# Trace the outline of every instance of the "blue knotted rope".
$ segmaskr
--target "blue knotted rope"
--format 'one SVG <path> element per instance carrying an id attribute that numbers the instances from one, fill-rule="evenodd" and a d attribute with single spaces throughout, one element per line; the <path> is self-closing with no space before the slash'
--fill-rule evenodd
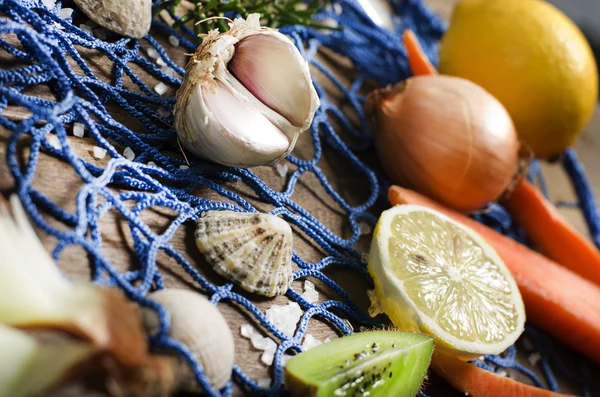
<path id="1" fill-rule="evenodd" d="M 351 110 L 343 112 L 330 101 L 319 82 L 314 81 L 322 104 L 315 117 L 310 133 L 314 143 L 314 156 L 306 160 L 290 155 L 286 160 L 295 166 L 281 192 L 271 189 L 249 169 L 232 169 L 192 159 L 192 166 L 186 169 L 183 159 L 167 154 L 177 148 L 172 117 L 163 117 L 158 109 L 172 113 L 175 98 L 159 96 L 135 71 L 145 70 L 153 84 L 162 82 L 174 88 L 179 86 L 184 70 L 170 59 L 155 37 L 176 35 L 186 53 L 194 50 L 194 32 L 184 26 L 176 30 L 156 19 L 153 23 L 154 38 L 151 34 L 139 41 L 125 38 L 110 42 L 97 39 L 57 15 L 62 5 L 58 1 L 53 9 L 47 9 L 40 0 L 0 0 L 0 11 L 7 17 L 0 20 L 0 47 L 25 65 L 0 71 L 0 111 L 12 106 L 24 108 L 30 113 L 24 120 L 16 121 L 0 113 L 0 125 L 9 131 L 6 160 L 22 203 L 37 226 L 59 240 L 52 254 L 56 261 L 63 250 L 72 244 L 83 248 L 92 259 L 92 281 L 120 288 L 133 300 L 158 312 L 162 330 L 150 340 L 153 346 L 171 348 L 185 357 L 209 395 L 230 395 L 233 387 L 231 381 L 221 392 L 211 389 L 201 368 L 184 345 L 168 338 L 169 318 L 162 308 L 144 297 L 153 289 L 163 288 L 163 278 L 155 262 L 159 252 L 173 259 L 214 302 L 229 302 L 243 307 L 256 323 L 279 341 L 273 366 L 273 387 L 263 389 L 238 367 L 234 367 L 234 381 L 253 392 L 276 395 L 282 391 L 282 361 L 284 352 L 301 351 L 301 342 L 311 318 L 316 316 L 329 321 L 345 334 L 352 332 L 344 318 L 359 326 L 379 326 L 378 322 L 359 309 L 348 294 L 321 270 L 333 265 L 355 271 L 371 284 L 359 251 L 352 248 L 360 236 L 359 221 L 374 225 L 377 219 L 370 211 L 378 198 L 384 197 L 388 183 L 380 172 L 369 168 L 358 155 L 372 147 L 372 140 L 362 109 L 364 99 L 360 93 L 366 80 L 373 80 L 382 85 L 396 82 L 410 75 L 405 51 L 397 34 L 405 28 L 414 29 L 431 59 L 436 60 L 436 44 L 446 28 L 442 21 L 418 0 L 392 2 L 398 15 L 395 33 L 377 27 L 354 0 L 333 0 L 343 12 L 336 7 L 323 11 L 317 18 L 330 18 L 345 29 L 338 31 L 322 31 L 301 26 L 284 27 L 282 31 L 290 36 L 308 61 L 337 87 Z M 185 222 L 193 222 L 205 210 L 257 211 L 244 197 L 221 184 L 235 181 L 243 183 L 274 208 L 271 212 L 296 226 L 328 254 L 313 264 L 294 254 L 293 260 L 299 268 L 294 274 L 294 280 L 315 277 L 331 288 L 337 298 L 318 304 L 309 303 L 292 289 L 286 297 L 299 303 L 304 313 L 295 334 L 290 338 L 271 324 L 260 309 L 243 296 L 231 290 L 232 284 L 216 285 L 208 282 L 170 242 L 175 231 Z M 66 211 L 33 186 L 41 150 L 67 163 L 84 183 L 77 193 L 73 213 Z M 335 234 L 292 198 L 297 183 L 304 174 L 312 174 L 345 213 L 352 231 L 347 240 Z M 120 272 L 104 256 L 100 220 L 109 213 L 115 213 L 127 221 L 139 270 Z M 353 206 L 335 191 L 318 165 L 324 150 L 334 151 L 341 155 L 349 169 L 364 176 L 369 195 L 361 204 Z M 563 165 L 577 193 L 578 200 L 596 244 L 600 244 L 600 219 L 591 190 L 573 151 L 567 151 L 563 157 Z M 67 137 L 65 126 L 74 122 L 83 123 L 89 137 L 112 158 L 104 168 L 75 154 Z M 314 56 L 322 46 L 352 60 L 358 75 L 348 88 Z M 526 332 L 542 355 L 542 367 L 546 383 L 552 389 L 557 389 L 550 363 L 561 370 L 561 363 L 553 354 L 551 338 L 530 327 Z M 534 385 L 543 386 L 542 382 L 533 372 L 515 362 L 516 350 L 514 346 L 503 356 L 488 356 L 477 364 L 487 369 L 512 368 L 530 378 Z M 476 218 L 522 242 L 523 237 L 500 206 L 492 205 L 489 212 Z M 139 216 L 146 208 L 167 207 L 177 214 L 164 232 L 156 233 Z M 80 52 L 81 48 L 97 51 L 113 63 L 112 79 L 108 82 L 96 76 Z M 145 127 L 145 132 L 134 131 L 114 119 L 107 107 L 115 104 Z M 563 372 L 589 396 L 592 379 L 583 363 L 579 371 L 562 368 Z M 17 160 L 17 143 L 24 137 L 30 137 L 30 151 L 24 167 Z M 175 72 L 167 73 L 144 55 L 143 48 L 154 48 L 166 65 Z M 50 86 L 54 100 L 27 95 L 27 90 L 41 84 Z M 222 201 L 210 200 L 191 194 L 199 186 L 222 196 Z M 329 121 L 329 117 L 335 118 L 344 133 L 352 138 L 352 144 L 345 142 Z M 135 161 L 124 159 L 118 146 L 131 148 L 136 155 Z M 62 223 L 62 227 L 51 226 L 43 216 L 49 216 Z M 135 85 L 134 90 L 124 87 L 126 77 Z M 58 146 L 48 141 L 50 135 L 58 137 Z M 534 163 L 533 177 L 542 178 Z M 19 42 L 8 41 L 8 34 L 14 35 Z"/>

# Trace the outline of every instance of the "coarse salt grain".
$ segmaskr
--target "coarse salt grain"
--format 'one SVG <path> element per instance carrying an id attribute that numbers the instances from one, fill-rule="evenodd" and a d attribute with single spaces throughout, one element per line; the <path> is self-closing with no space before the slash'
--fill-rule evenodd
<path id="1" fill-rule="evenodd" d="M 171 77 L 175 77 L 176 72 L 175 71 L 175 70 L 170 67 L 166 66 L 162 66 L 160 69 L 162 72 Z"/>
<path id="2" fill-rule="evenodd" d="M 155 92 L 159 95 L 163 95 L 167 90 L 168 88 L 164 83 L 160 82 L 154 88 Z"/>
<path id="3" fill-rule="evenodd" d="M 73 125 L 73 135 L 80 138 L 84 136 L 85 127 L 83 123 L 77 122 L 76 121 Z"/>
<path id="4" fill-rule="evenodd" d="M 327 343 L 331 341 L 331 340 L 328 336 L 323 342 L 323 343 Z"/>
<path id="5" fill-rule="evenodd" d="M 61 8 L 61 9 L 58 14 L 59 17 L 63 19 L 67 19 L 71 18 L 73 11 L 73 9 L 71 8 Z"/>
<path id="6" fill-rule="evenodd" d="M 165 118 L 170 116 L 170 112 L 165 109 L 161 107 L 157 109 L 157 114 L 160 116 Z"/>
<path id="7" fill-rule="evenodd" d="M 271 378 L 267 377 L 265 377 L 257 380 L 257 383 L 259 387 L 264 388 L 269 388 L 271 385 Z"/>
<path id="8" fill-rule="evenodd" d="M 90 19 L 89 19 L 84 23 L 89 26 L 93 29 L 99 26 L 96 22 Z"/>
<path id="9" fill-rule="evenodd" d="M 135 158 L 135 154 L 131 148 L 130 147 L 126 147 L 123 153 L 123 156 L 130 161 L 133 161 Z"/>
<path id="10" fill-rule="evenodd" d="M 303 313 L 298 303 L 294 302 L 291 302 L 287 305 L 273 305 L 268 309 L 266 311 L 266 318 L 271 322 L 280 330 L 288 336 L 293 336 L 296 328 L 296 325 L 300 319 Z"/>
<path id="11" fill-rule="evenodd" d="M 146 164 L 149 166 L 151 166 L 156 167 L 157 165 L 155 162 L 151 161 L 150 161 Z"/>
<path id="12" fill-rule="evenodd" d="M 302 344 L 302 347 L 304 351 L 311 349 L 317 346 L 322 344 L 323 343 L 312 336 L 311 334 L 306 334 L 304 338 L 304 340 Z"/>
<path id="13" fill-rule="evenodd" d="M 60 150 L 62 147 L 59 138 L 55 135 L 48 135 L 46 139 L 49 145 L 58 150 Z"/>
<path id="14" fill-rule="evenodd" d="M 266 348 L 261 356 L 261 360 L 265 365 L 270 366 L 273 362 L 275 353 L 277 348 L 277 344 L 272 340 L 268 338 L 267 338 L 270 342 Z"/>
<path id="15" fill-rule="evenodd" d="M 249 339 L 255 332 L 254 328 L 249 324 L 247 323 L 245 323 L 240 326 L 240 331 L 242 336 Z"/>
<path id="16" fill-rule="evenodd" d="M 504 377 L 508 377 L 508 373 L 507 372 L 503 370 L 500 370 L 496 372 L 496 375 Z"/>
<path id="17" fill-rule="evenodd" d="M 167 65 L 165 61 L 160 57 L 159 57 L 156 62 L 159 66 L 165 66 Z"/>
<path id="18" fill-rule="evenodd" d="M 287 176 L 286 175 L 288 170 L 288 166 L 286 164 L 278 163 L 274 165 L 274 166 L 276 173 L 281 177 Z"/>
<path id="19" fill-rule="evenodd" d="M 106 156 L 107 150 L 103 148 L 97 146 L 93 146 L 92 151 L 93 157 L 97 159 L 102 159 Z"/>
<path id="20" fill-rule="evenodd" d="M 146 50 L 147 56 L 153 59 L 155 59 L 159 57 L 159 53 L 158 52 L 155 48 L 152 47 L 148 47 Z"/>
<path id="21" fill-rule="evenodd" d="M 89 25 L 85 24 L 82 24 L 78 27 L 80 27 L 80 29 L 93 36 L 93 31 L 91 27 Z"/>
<path id="22" fill-rule="evenodd" d="M 295 357 L 294 355 L 284 354 L 282 358 L 282 363 L 285 367 L 285 365 L 288 361 L 294 357 Z"/>
<path id="23" fill-rule="evenodd" d="M 319 294 L 318 293 L 315 288 L 315 285 L 311 282 L 307 280 L 305 280 L 304 287 L 304 291 L 301 296 L 301 297 L 310 303 L 314 303 L 318 301 Z"/>
<path id="24" fill-rule="evenodd" d="M 168 39 L 169 42 L 172 46 L 177 47 L 179 46 L 180 42 L 179 38 L 173 35 L 170 35 Z"/>
<path id="25" fill-rule="evenodd" d="M 349 320 L 345 319 L 342 320 L 346 326 L 351 330 L 349 331 L 354 331 L 354 327 L 352 325 Z"/>
<path id="26" fill-rule="evenodd" d="M 42 0 L 42 1 L 46 8 L 51 9 L 53 9 L 55 6 L 56 0 Z"/>
<path id="27" fill-rule="evenodd" d="M 107 33 L 106 29 L 102 28 L 98 28 L 93 30 L 93 33 L 95 37 L 101 40 L 106 40 L 107 38 Z"/>
<path id="28" fill-rule="evenodd" d="M 180 165 L 179 168 L 180 170 L 184 170 L 189 169 L 189 166 L 187 165 Z"/>

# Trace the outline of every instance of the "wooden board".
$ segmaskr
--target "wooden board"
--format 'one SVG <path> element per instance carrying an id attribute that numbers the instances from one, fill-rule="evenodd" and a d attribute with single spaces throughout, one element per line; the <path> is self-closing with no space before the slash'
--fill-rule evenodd
<path id="1" fill-rule="evenodd" d="M 81 180 L 70 168 L 50 156 L 42 154 L 33 185 L 68 211 L 74 211 L 74 196 L 81 185 Z M 347 238 L 350 232 L 343 211 L 326 193 L 314 176 L 305 173 L 293 198 L 339 235 Z M 113 213 L 102 219 L 102 237 L 106 244 L 105 255 L 120 269 L 134 268 L 139 265 L 133 261 L 131 236 L 127 224 Z M 336 190 L 352 204 L 360 203 L 369 194 L 360 188 L 366 186 L 365 179 L 353 172 L 348 172 L 348 165 L 330 151 L 325 151 L 323 158 L 319 164 Z M 260 352 L 254 349 L 247 340 L 239 337 L 240 324 L 251 321 L 249 317 L 233 305 L 223 303 L 218 305 L 226 317 L 236 337 L 236 362 L 255 380 L 269 375 L 269 369 L 259 362 Z M 600 195 L 600 157 L 595 154 L 600 146 L 599 140 L 600 118 L 598 114 L 578 145 L 580 155 L 587 167 L 596 191 Z M 210 280 L 218 284 L 225 284 L 224 280 L 215 275 L 198 254 L 193 241 L 193 224 L 187 223 L 178 230 L 172 240 L 172 244 Z M 363 310 L 368 307 L 367 286 L 356 274 L 339 268 L 328 268 L 326 273 L 348 291 Z M 69 246 L 60 257 L 59 266 L 70 276 L 76 279 L 89 279 L 89 260 L 83 249 Z M 165 277 L 165 286 L 198 289 L 188 275 L 170 259 L 160 254 L 157 263 Z M 546 166 L 550 179 L 551 190 L 555 198 L 572 200 L 573 194 L 570 185 L 557 166 Z M 299 233 L 295 240 L 295 248 L 306 261 L 317 261 L 324 255 L 321 251 Z M 162 230 L 173 217 L 169 210 L 157 209 L 143 213 L 143 218 L 153 230 Z M 319 340 L 336 337 L 336 331 L 328 324 L 317 319 L 312 319 L 308 331 Z M 278 189 L 283 187 L 285 180 L 269 167 L 260 167 L 254 170 L 268 185 Z M 95 161 L 91 155 L 92 140 L 69 137 L 69 141 L 77 154 L 89 161 Z M 427 392 L 434 397 L 459 395 L 432 375 Z M 96 72 L 110 76 L 111 64 L 92 52 L 86 53 Z M 6 194 L 14 188 L 14 183 L 3 160 L 0 164 L 0 191 Z M 312 143 L 305 133 L 294 154 L 302 158 L 310 158 L 312 154 Z M 253 301 L 263 310 L 274 304 L 285 304 L 288 298 L 281 297 L 271 300 L 252 297 Z M 574 210 L 565 210 L 566 214 L 579 230 L 585 231 L 584 223 Z M 452 2 L 437 0 L 430 3 L 444 15 L 448 15 Z M 186 61 L 182 49 L 170 48 L 168 53 L 182 67 Z M 79 385 L 67 392 L 61 392 L 61 396 L 91 395 L 91 391 L 82 391 Z M 5 158 L 7 132 L 3 130 L 0 134 L 0 158 Z M 321 284 L 317 283 L 322 300 L 336 295 Z M 220 199 L 214 193 L 205 189 L 200 189 L 194 194 L 213 199 Z M 48 236 L 42 235 L 43 243 L 50 252 L 57 242 Z M 370 236 L 364 236 L 357 245 L 357 249 L 366 252 Z M 252 197 L 252 192 L 237 183 L 228 186 Z M 253 203 L 261 210 L 269 210 L 269 206 L 252 198 Z M 20 156 L 24 164 L 26 160 L 27 145 L 23 142 Z M 114 109 L 115 118 L 125 120 L 127 115 L 118 109 Z M 142 80 L 149 81 L 153 78 L 141 72 Z M 292 287 L 301 292 L 301 285 L 298 281 Z M 48 92 L 39 91 L 39 96 L 48 96 Z M 128 124 L 132 129 L 139 126 Z M 238 388 L 235 394 L 242 394 Z"/>

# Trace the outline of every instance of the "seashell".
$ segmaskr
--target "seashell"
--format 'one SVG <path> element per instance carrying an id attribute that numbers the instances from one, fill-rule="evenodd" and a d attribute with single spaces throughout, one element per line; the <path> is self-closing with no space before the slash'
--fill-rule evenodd
<path id="1" fill-rule="evenodd" d="M 169 332 L 170 337 L 186 345 L 202 365 L 205 373 L 215 388 L 221 389 L 231 378 L 234 361 L 234 341 L 232 333 L 224 317 L 210 301 L 200 294 L 189 290 L 179 289 L 164 289 L 149 294 L 148 298 L 162 305 L 170 313 L 171 325 Z M 177 379 L 177 389 L 190 392 L 200 392 L 201 390 L 190 367 L 181 358 L 174 362 L 175 367 L 173 371 Z M 157 332 L 159 328 L 159 320 L 154 311 L 146 309 L 143 313 L 143 320 L 145 327 L 150 334 Z"/>
<path id="2" fill-rule="evenodd" d="M 149 32 L 152 16 L 152 0 L 74 0 L 77 6 L 92 20 L 101 26 L 118 34 L 134 38 L 142 38 Z"/>
<path id="3" fill-rule="evenodd" d="M 270 297 L 283 294 L 287 291 L 292 281 L 292 267 L 291 263 L 292 249 L 292 230 L 288 223 L 282 219 L 270 214 L 250 213 L 241 213 L 230 211 L 210 211 L 205 213 L 199 218 L 195 235 L 197 247 L 216 272 L 250 292 Z"/>

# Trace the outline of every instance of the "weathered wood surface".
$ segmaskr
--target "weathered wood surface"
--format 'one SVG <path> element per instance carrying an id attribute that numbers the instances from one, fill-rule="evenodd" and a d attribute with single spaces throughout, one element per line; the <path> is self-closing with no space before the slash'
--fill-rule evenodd
<path id="1" fill-rule="evenodd" d="M 81 180 L 69 167 L 46 154 L 42 154 L 35 179 L 34 185 L 68 211 L 74 211 L 74 196 L 81 185 Z M 294 198 L 336 233 L 344 237 L 350 236 L 343 211 L 326 193 L 314 176 L 305 173 L 298 185 Z M 133 261 L 131 236 L 127 224 L 110 213 L 101 223 L 106 255 L 119 269 L 134 268 L 139 265 Z M 354 172 L 348 172 L 348 165 L 330 151 L 325 151 L 320 165 L 334 187 L 349 203 L 358 204 L 369 194 L 360 188 L 366 185 L 361 176 Z M 252 347 L 246 339 L 239 337 L 239 325 L 251 319 L 238 308 L 223 302 L 219 307 L 227 318 L 236 337 L 236 351 L 237 363 L 255 380 L 269 375 L 269 369 L 259 362 L 260 353 Z M 600 147 L 600 117 L 598 113 L 577 146 L 581 158 L 586 166 L 597 195 L 600 196 L 600 157 L 596 154 Z M 212 281 L 221 284 L 225 281 L 215 275 L 198 254 L 193 241 L 193 224 L 187 223 L 178 230 L 172 240 L 173 245 L 193 264 Z M 354 297 L 362 308 L 367 309 L 366 284 L 352 272 L 333 267 L 326 270 L 326 274 L 335 280 Z M 69 276 L 79 279 L 89 279 L 89 259 L 80 247 L 69 247 L 61 255 L 59 265 Z M 198 288 L 187 274 L 168 257 L 159 255 L 157 262 L 165 278 L 165 284 L 169 287 Z M 550 165 L 546 168 L 553 199 L 569 200 L 573 198 L 572 188 L 558 166 Z M 306 261 L 317 261 L 324 254 L 308 240 L 296 233 L 294 247 Z M 167 210 L 157 209 L 143 213 L 143 218 L 153 230 L 163 229 L 173 217 Z M 317 319 L 312 319 L 308 331 L 318 339 L 334 338 L 337 334 L 329 325 Z M 260 167 L 254 170 L 269 186 L 279 189 L 284 185 L 285 180 L 269 167 Z M 94 143 L 90 140 L 70 137 L 69 141 L 77 154 L 89 161 L 95 161 L 91 155 L 91 148 Z M 432 375 L 427 392 L 434 396 L 447 396 L 459 395 Z M 3 159 L 0 163 L 0 191 L 5 194 L 13 189 L 14 183 Z M 310 158 L 313 153 L 309 135 L 305 133 L 293 154 L 303 158 Z M 89 51 L 88 56 L 97 72 L 110 77 L 111 64 Z M 579 230 L 585 231 L 585 225 L 577 211 L 565 209 L 564 213 Z M 287 298 L 281 297 L 271 300 L 251 297 L 262 310 L 273 304 L 287 303 Z M 450 13 L 452 1 L 431 0 L 432 5 L 446 16 Z M 185 57 L 181 48 L 172 49 L 168 52 L 179 65 L 184 65 Z M 5 159 L 7 133 L 3 130 L 0 134 L 0 158 Z M 50 251 L 57 242 L 48 236 L 41 235 L 45 247 Z M 209 198 L 220 199 L 214 193 L 205 189 L 199 189 L 195 194 Z M 317 283 L 322 300 L 333 296 L 331 291 Z M 370 236 L 364 236 L 357 245 L 358 250 L 366 251 Z M 229 184 L 232 188 L 253 197 L 248 188 L 237 184 Z M 126 114 L 115 108 L 115 118 L 126 121 Z M 259 209 L 268 210 L 269 206 L 256 200 L 251 200 Z M 78 388 L 70 391 L 68 395 L 82 395 L 82 391 Z M 23 164 L 26 160 L 26 141 L 21 156 Z M 297 281 L 292 287 L 301 292 L 301 284 Z M 153 78 L 142 72 L 141 77 L 146 81 Z M 40 96 L 49 95 L 48 91 L 39 91 Z M 139 127 L 130 124 L 131 129 Z"/>

